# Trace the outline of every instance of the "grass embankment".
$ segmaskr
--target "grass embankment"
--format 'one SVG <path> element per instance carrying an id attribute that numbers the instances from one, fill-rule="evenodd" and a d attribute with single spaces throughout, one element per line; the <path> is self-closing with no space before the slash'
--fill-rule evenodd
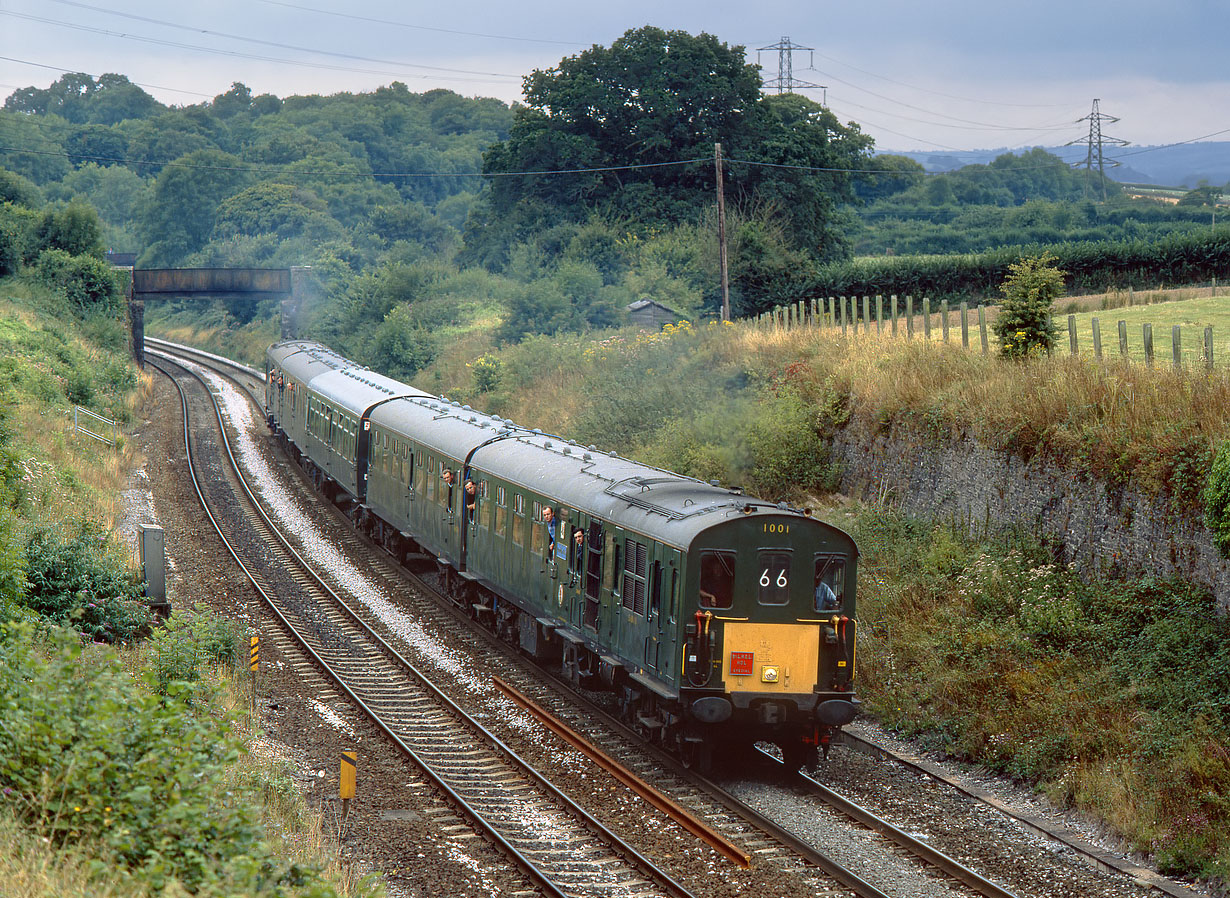
<path id="1" fill-rule="evenodd" d="M 246 672 L 234 673 L 236 631 L 222 621 L 172 619 L 172 627 L 138 639 L 148 619 L 132 569 L 132 553 L 113 533 L 124 512 L 121 495 L 140 459 L 122 433 L 139 412 L 151 381 L 138 375 L 128 356 L 127 332 L 119 322 L 96 318 L 81 320 L 60 295 L 12 279 L 0 282 L 0 616 L 0 633 L 0 757 L 7 759 L 0 777 L 0 871 L 4 895 L 133 896 L 186 893 L 225 896 L 366 895 L 374 891 L 336 864 L 336 845 L 321 836 L 320 819 L 307 812 L 285 767 L 243 749 L 256 732 L 242 702 Z M 73 431 L 74 404 L 120 422 L 120 438 L 114 449 Z"/>
<path id="2" fill-rule="evenodd" d="M 1166 871 L 1226 878 L 1230 869 L 1230 627 L 1199 589 L 1154 579 L 1082 581 L 1030 537 L 980 544 L 946 528 L 903 519 L 890 510 L 840 507 L 834 511 L 856 536 L 862 549 L 860 687 L 873 714 L 937 747 L 1032 783 L 1061 804 L 1079 807 L 1114 825 L 1138 850 L 1153 853 Z M 441 357 L 428 379 L 449 396 L 521 422 L 704 478 L 743 484 L 769 498 L 806 499 L 836 482 L 826 439 L 840 426 L 893 431 L 908 439 L 941 440 L 963 437 L 1027 457 L 1043 453 L 1080 475 L 1169 497 L 1175 508 L 1197 506 L 1214 447 L 1230 433 L 1230 373 L 1194 373 L 1061 356 L 1015 364 L 942 344 L 712 325 L 668 329 L 664 334 L 539 338 L 476 358 L 459 347 Z M 1148 308 L 1154 313 L 1185 314 L 1178 303 Z"/>

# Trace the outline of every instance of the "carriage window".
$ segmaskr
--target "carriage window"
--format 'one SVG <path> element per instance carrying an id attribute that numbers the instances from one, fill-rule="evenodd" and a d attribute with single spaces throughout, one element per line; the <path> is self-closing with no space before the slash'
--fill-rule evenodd
<path id="1" fill-rule="evenodd" d="M 701 604 L 706 607 L 721 609 L 728 609 L 733 606 L 736 553 L 729 551 L 711 551 L 702 551 L 700 558 L 700 567 L 699 590 Z"/>
<path id="2" fill-rule="evenodd" d="M 815 560 L 815 576 L 814 580 L 815 596 L 814 609 L 819 612 L 838 610 L 844 606 L 845 558 L 838 556 L 818 556 Z"/>
<path id="3" fill-rule="evenodd" d="M 672 567 L 671 574 L 670 601 L 670 608 L 669 619 L 672 623 L 675 622 L 678 603 L 678 579 L 679 573 L 677 568 Z"/>
<path id="4" fill-rule="evenodd" d="M 497 504 L 495 516 L 495 528 L 497 535 L 503 537 L 506 533 L 507 508 L 505 488 L 502 485 L 497 488 Z"/>
<path id="5" fill-rule="evenodd" d="M 663 583 L 663 574 L 661 562 L 655 560 L 652 566 L 649 593 L 649 617 L 660 616 L 661 612 L 661 603 Z"/>
<path id="6" fill-rule="evenodd" d="M 545 551 L 545 537 L 547 529 L 546 523 L 542 521 L 542 504 L 536 501 L 532 503 L 531 532 L 531 549 L 536 556 L 543 556 Z"/>
<path id="7" fill-rule="evenodd" d="M 437 477 L 435 471 L 435 460 L 428 456 L 426 468 L 427 473 L 425 487 L 426 485 L 426 499 L 434 501 L 436 493 L 436 483 Z"/>
<path id="8" fill-rule="evenodd" d="M 788 603 L 790 594 L 791 552 L 779 550 L 761 550 L 758 554 L 758 599 L 761 605 L 784 605 Z"/>
<path id="9" fill-rule="evenodd" d="M 632 610 L 634 614 L 644 615 L 646 608 L 647 549 L 645 545 L 629 538 L 627 542 L 626 559 L 624 567 L 624 575 L 622 605 L 626 608 Z"/>
<path id="10" fill-rule="evenodd" d="M 592 629 L 597 627 L 600 609 L 600 598 L 602 582 L 604 534 L 601 521 L 591 521 L 585 539 L 587 550 L 585 578 L 585 589 L 586 601 L 584 615 L 584 624 Z"/>
<path id="11" fill-rule="evenodd" d="M 523 546 L 525 542 L 524 531 L 525 527 L 524 504 L 524 497 L 519 494 L 514 494 L 514 515 L 512 521 L 512 536 L 514 544 L 518 546 Z"/>

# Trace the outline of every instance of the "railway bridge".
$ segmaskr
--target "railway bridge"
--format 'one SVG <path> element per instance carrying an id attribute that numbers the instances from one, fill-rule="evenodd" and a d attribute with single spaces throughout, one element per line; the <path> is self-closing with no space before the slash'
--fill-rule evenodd
<path id="1" fill-rule="evenodd" d="M 132 269 L 127 294 L 134 357 L 139 367 L 144 368 L 144 306 L 148 299 L 185 297 L 259 300 L 277 298 L 281 300 L 281 339 L 291 339 L 297 335 L 297 317 L 308 290 L 308 266 L 276 269 L 233 268 L 161 269 Z"/>

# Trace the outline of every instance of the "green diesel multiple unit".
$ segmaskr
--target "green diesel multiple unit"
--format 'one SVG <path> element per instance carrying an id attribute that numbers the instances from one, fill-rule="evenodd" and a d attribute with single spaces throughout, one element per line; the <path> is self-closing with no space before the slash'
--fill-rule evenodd
<path id="1" fill-rule="evenodd" d="M 700 764 L 763 740 L 777 743 L 790 764 L 813 764 L 838 730 L 858 713 L 854 691 L 856 547 L 850 536 L 804 512 L 648 466 L 474 411 L 356 366 L 320 344 L 295 341 L 272 345 L 267 352 L 267 419 L 327 495 L 346 509 L 357 525 L 396 554 L 427 553 L 436 558 L 449 593 L 476 618 L 542 662 L 559 666 L 572 680 L 614 689 L 625 717 L 646 735 Z"/>

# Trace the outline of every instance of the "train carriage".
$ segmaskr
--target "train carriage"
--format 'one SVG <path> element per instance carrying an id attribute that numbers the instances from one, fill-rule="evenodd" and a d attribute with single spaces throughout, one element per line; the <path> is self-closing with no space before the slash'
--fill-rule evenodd
<path id="1" fill-rule="evenodd" d="M 365 498 L 369 442 L 362 434 L 371 409 L 400 398 L 430 396 L 421 391 L 356 365 L 317 343 L 294 341 L 273 346 L 267 357 L 267 415 L 310 464 L 309 472 L 322 492 L 354 512 Z"/>
<path id="2" fill-rule="evenodd" d="M 321 346 L 278 344 L 270 348 L 270 421 L 301 448 L 308 466 L 326 474 L 339 502 L 354 502 L 356 519 L 391 548 L 420 548 L 436 557 L 452 596 L 476 617 L 544 663 L 559 665 L 572 680 L 616 689 L 625 716 L 649 738 L 672 746 L 699 763 L 762 740 L 779 744 L 789 763 L 811 763 L 859 707 L 853 690 L 857 548 L 849 535 L 802 512 L 594 450 L 447 402 L 346 363 Z M 308 415 L 302 424 L 280 393 L 282 380 L 299 383 L 308 397 Z M 474 511 L 466 509 L 465 480 L 477 484 Z M 549 507 L 554 528 L 542 519 Z"/>
<path id="3" fill-rule="evenodd" d="M 464 461 L 475 448 L 511 430 L 507 423 L 435 397 L 410 397 L 371 409 L 370 418 L 371 460 L 367 506 L 371 513 L 413 539 L 419 547 L 453 568 L 465 567 L 461 554 L 463 504 L 462 499 Z M 452 482 L 444 478 L 447 471 Z"/>

